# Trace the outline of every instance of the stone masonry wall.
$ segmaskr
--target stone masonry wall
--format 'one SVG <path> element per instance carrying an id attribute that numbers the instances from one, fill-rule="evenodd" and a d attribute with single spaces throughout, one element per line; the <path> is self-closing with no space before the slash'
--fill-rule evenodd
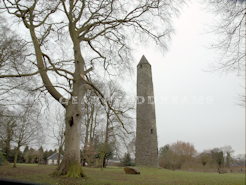
<path id="1" fill-rule="evenodd" d="M 147 63 L 139 63 L 137 67 L 137 96 L 140 97 L 140 96 L 144 97 L 144 104 L 141 98 L 138 100 L 140 101 L 137 105 L 137 121 L 136 142 L 136 165 L 141 166 L 158 167 L 159 165 L 158 155 L 157 132 L 156 127 L 155 110 L 155 106 L 153 98 L 154 96 L 152 79 L 151 66 L 144 57 Z"/>

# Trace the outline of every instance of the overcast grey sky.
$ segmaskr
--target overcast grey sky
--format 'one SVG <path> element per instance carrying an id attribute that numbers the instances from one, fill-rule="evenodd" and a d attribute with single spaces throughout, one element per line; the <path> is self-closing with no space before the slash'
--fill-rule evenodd
<path id="1" fill-rule="evenodd" d="M 174 23 L 176 30 L 176 34 L 173 38 L 169 51 L 164 54 L 160 51 L 156 50 L 155 47 L 149 46 L 138 48 L 135 53 L 136 65 L 139 61 L 143 53 L 152 66 L 152 73 L 156 103 L 156 118 L 158 137 L 158 146 L 161 147 L 166 144 L 170 144 L 178 140 L 193 143 L 198 152 L 202 152 L 205 149 L 211 149 L 215 147 L 222 147 L 230 144 L 235 151 L 234 155 L 245 153 L 245 109 L 237 105 L 238 93 L 246 93 L 242 85 L 246 84 L 244 79 L 236 76 L 235 74 L 230 74 L 222 76 L 205 72 L 202 70 L 207 68 L 210 62 L 214 62 L 217 56 L 214 50 L 210 50 L 205 47 L 215 39 L 214 35 L 205 34 L 204 26 L 212 21 L 213 15 L 201 10 L 199 3 L 194 2 L 188 7 L 184 8 L 179 19 L 175 19 Z M 136 87 L 131 90 L 136 92 Z"/>
<path id="2" fill-rule="evenodd" d="M 185 7 L 182 11 L 179 19 L 173 20 L 176 30 L 176 35 L 174 35 L 168 52 L 163 53 L 154 46 L 150 45 L 149 46 L 134 48 L 135 67 L 144 53 L 149 62 L 152 66 L 152 73 L 156 103 L 156 119 L 158 138 L 158 146 L 161 147 L 167 144 L 170 144 L 178 140 L 193 143 L 198 152 L 202 152 L 205 149 L 211 149 L 215 147 L 222 147 L 230 144 L 235 151 L 235 155 L 245 153 L 245 110 L 236 104 L 238 98 L 237 94 L 245 93 L 244 88 L 240 86 L 245 85 L 245 80 L 236 76 L 235 74 L 229 74 L 221 77 L 216 74 L 206 73 L 202 70 L 207 68 L 209 63 L 215 61 L 216 57 L 214 50 L 210 50 L 205 47 L 216 38 L 212 35 L 205 34 L 204 26 L 212 21 L 213 15 L 207 13 L 201 10 L 198 2 L 194 1 L 189 7 Z M 132 77 L 133 83 L 129 84 L 129 80 L 123 83 L 131 88 L 127 88 L 130 96 L 136 95 L 136 75 Z M 51 144 L 44 148 L 54 148 Z"/>

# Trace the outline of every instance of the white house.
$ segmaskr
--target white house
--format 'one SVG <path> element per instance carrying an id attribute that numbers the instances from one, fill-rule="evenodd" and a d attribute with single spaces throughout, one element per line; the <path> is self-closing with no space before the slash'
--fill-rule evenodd
<path id="1" fill-rule="evenodd" d="M 108 160 L 107 163 L 108 166 L 119 166 L 121 162 L 119 162 L 121 161 L 117 159 L 115 160 Z"/>
<path id="2" fill-rule="evenodd" d="M 57 153 L 55 153 L 53 154 L 47 158 L 47 164 L 50 165 L 57 165 L 58 163 L 58 158 L 59 154 Z M 61 153 L 60 156 L 60 164 L 62 160 L 63 159 L 63 155 Z"/>

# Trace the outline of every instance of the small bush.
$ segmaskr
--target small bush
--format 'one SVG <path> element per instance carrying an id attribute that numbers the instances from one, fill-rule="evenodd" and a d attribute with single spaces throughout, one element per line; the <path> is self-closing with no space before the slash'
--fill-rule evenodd
<path id="1" fill-rule="evenodd" d="M 128 153 L 126 153 L 124 157 L 122 162 L 122 166 L 135 166 L 135 163 L 130 162 L 132 161 L 130 157 L 130 154 Z"/>

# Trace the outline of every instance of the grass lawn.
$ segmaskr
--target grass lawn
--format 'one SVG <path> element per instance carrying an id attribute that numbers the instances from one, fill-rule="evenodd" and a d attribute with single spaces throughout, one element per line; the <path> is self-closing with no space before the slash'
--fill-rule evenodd
<path id="1" fill-rule="evenodd" d="M 210 173 L 190 172 L 178 171 L 172 171 L 164 169 L 146 168 L 138 168 L 142 174 L 138 175 L 128 175 L 124 173 L 124 168 L 112 167 L 108 167 L 102 171 L 100 168 L 91 168 L 87 167 L 83 168 L 84 172 L 90 177 L 86 178 L 76 179 L 59 177 L 55 176 L 48 176 L 55 170 L 56 166 L 41 165 L 39 166 L 36 164 L 17 164 L 17 168 L 13 168 L 11 163 L 7 165 L 0 166 L 0 178 L 5 178 L 22 180 L 47 184 L 57 184 L 55 185 L 64 184 L 88 184 L 92 185 L 93 184 L 116 185 L 125 184 L 129 185 L 146 184 L 146 185 L 157 184 L 198 184 L 202 185 L 207 184 L 211 185 L 212 184 L 220 185 L 224 184 L 229 185 L 245 185 L 245 174 L 241 173 L 230 173 L 226 174 Z"/>

